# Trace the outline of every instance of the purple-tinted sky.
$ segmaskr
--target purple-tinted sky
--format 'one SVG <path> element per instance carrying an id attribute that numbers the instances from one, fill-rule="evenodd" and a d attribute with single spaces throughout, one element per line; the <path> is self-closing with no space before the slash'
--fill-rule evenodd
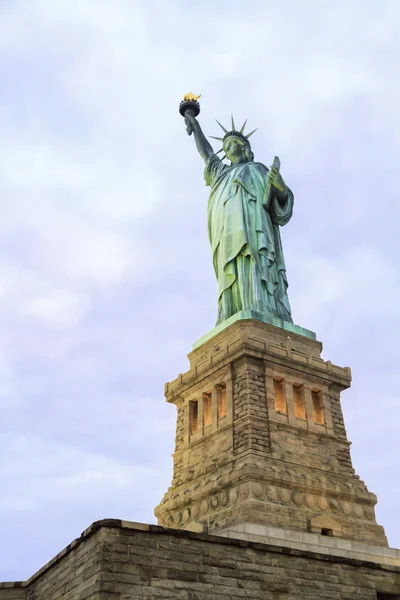
<path id="1" fill-rule="evenodd" d="M 163 384 L 187 369 L 191 344 L 213 326 L 216 314 L 216 290 L 206 230 L 207 191 L 203 179 L 203 165 L 176 109 L 184 92 L 202 92 L 202 123 L 206 134 L 219 135 L 214 118 L 226 123 L 233 111 L 238 123 L 248 117 L 256 159 L 269 165 L 275 153 L 281 157 L 282 173 L 295 194 L 295 217 L 282 231 L 289 281 L 289 295 L 295 323 L 315 331 L 324 345 L 324 359 L 352 368 L 354 385 L 341 397 L 356 471 L 379 498 L 377 517 L 385 527 L 391 546 L 400 547 L 399 473 L 400 383 L 399 371 L 400 259 L 400 110 L 400 3 L 396 0 L 282 0 L 189 2 L 177 0 L 3 0 L 0 5 L 0 196 L 2 206 L 0 224 L 0 580 L 26 579 L 96 519 L 111 517 L 148 522 L 171 479 L 175 412 L 163 399 Z"/>

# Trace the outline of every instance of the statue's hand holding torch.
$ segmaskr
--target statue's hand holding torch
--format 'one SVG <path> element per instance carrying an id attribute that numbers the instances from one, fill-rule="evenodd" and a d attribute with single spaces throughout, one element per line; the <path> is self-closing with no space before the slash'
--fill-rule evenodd
<path id="1" fill-rule="evenodd" d="M 193 133 L 195 125 L 195 119 L 193 111 L 189 110 L 187 110 L 185 114 L 185 120 L 186 130 L 189 136 Z"/>
<path id="2" fill-rule="evenodd" d="M 180 114 L 184 117 L 185 120 L 186 130 L 189 136 L 193 133 L 196 121 L 195 122 L 195 117 L 197 117 L 200 112 L 200 105 L 197 101 L 200 95 L 196 96 L 192 93 L 185 94 L 183 101 L 180 103 L 179 110 Z"/>

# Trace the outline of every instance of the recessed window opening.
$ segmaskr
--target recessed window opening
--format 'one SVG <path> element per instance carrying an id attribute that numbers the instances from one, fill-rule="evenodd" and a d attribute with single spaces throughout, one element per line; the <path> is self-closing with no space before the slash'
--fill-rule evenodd
<path id="1" fill-rule="evenodd" d="M 284 379 L 273 379 L 274 391 L 274 398 L 275 410 L 280 413 L 287 414 L 287 405 L 286 396 L 284 388 Z"/>
<path id="2" fill-rule="evenodd" d="M 306 420 L 306 407 L 304 395 L 304 390 L 302 385 L 293 385 L 293 392 L 294 410 L 294 414 L 296 418 L 302 419 Z"/>
<path id="3" fill-rule="evenodd" d="M 208 393 L 203 393 L 203 422 L 204 426 L 206 426 L 211 425 L 212 421 L 212 400 L 211 393 L 206 392 Z"/>
<path id="4" fill-rule="evenodd" d="M 198 430 L 198 401 L 190 401 L 189 404 L 189 430 L 190 434 L 195 434 Z"/>
<path id="5" fill-rule="evenodd" d="M 217 387 L 217 405 L 218 419 L 220 419 L 226 416 L 226 409 L 227 411 L 226 403 L 226 385 L 224 384 L 219 384 Z"/>
<path id="6" fill-rule="evenodd" d="M 322 397 L 322 393 L 316 390 L 312 390 L 311 394 L 312 398 L 313 414 L 314 422 L 320 424 L 325 424 L 325 418 L 323 402 Z"/>
<path id="7" fill-rule="evenodd" d="M 333 537 L 333 530 L 328 528 L 322 528 L 321 531 L 321 535 L 326 536 Z"/>
<path id="8" fill-rule="evenodd" d="M 400 595 L 396 594 L 391 594 L 387 593 L 377 592 L 377 600 L 400 600 Z"/>

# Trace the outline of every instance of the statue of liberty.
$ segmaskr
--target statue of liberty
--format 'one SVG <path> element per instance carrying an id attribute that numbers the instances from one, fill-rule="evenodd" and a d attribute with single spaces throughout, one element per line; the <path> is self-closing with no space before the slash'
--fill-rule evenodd
<path id="1" fill-rule="evenodd" d="M 232 116 L 232 127 L 230 132 L 219 123 L 224 132 L 224 137 L 215 139 L 222 141 L 222 148 L 216 154 L 206 138 L 193 112 L 187 109 L 184 115 L 188 135 L 193 134 L 197 148 L 206 165 L 204 174 L 206 185 L 211 188 L 208 205 L 208 231 L 211 247 L 213 264 L 218 284 L 218 314 L 217 325 L 240 311 L 249 310 L 256 311 L 292 323 L 290 307 L 287 294 L 288 284 L 279 228 L 290 221 L 293 208 L 293 194 L 286 185 L 279 171 L 280 161 L 276 156 L 271 170 L 254 160 L 249 140 L 254 131 L 246 135 L 244 131 L 246 123 L 237 131 Z M 227 165 L 217 156 L 221 151 L 231 163 Z"/>

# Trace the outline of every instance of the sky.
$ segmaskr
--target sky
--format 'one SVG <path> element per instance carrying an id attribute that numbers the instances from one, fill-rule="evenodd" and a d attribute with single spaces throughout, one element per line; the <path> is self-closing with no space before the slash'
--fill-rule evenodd
<path id="1" fill-rule="evenodd" d="M 171 482 L 176 409 L 164 402 L 164 384 L 189 368 L 187 357 L 193 343 L 215 325 L 217 296 L 206 227 L 207 189 L 204 184 L 203 164 L 177 110 L 184 93 L 201 93 L 200 123 L 207 135 L 220 135 L 215 119 L 228 124 L 231 115 L 258 130 L 251 138 L 256 160 L 271 165 L 274 155 L 280 155 L 282 175 L 295 194 L 294 218 L 281 230 L 294 323 L 314 331 L 324 346 L 323 358 L 353 369 L 353 386 L 341 396 L 355 470 L 378 497 L 377 521 L 385 527 L 390 546 L 400 548 L 399 399 L 400 234 L 399 172 L 400 154 L 400 3 L 396 0 L 272 0 L 186 2 L 179 0 L 0 0 L 0 484 L 0 581 L 25 580 L 97 519 L 114 518 L 153 523 L 153 510 Z"/>

